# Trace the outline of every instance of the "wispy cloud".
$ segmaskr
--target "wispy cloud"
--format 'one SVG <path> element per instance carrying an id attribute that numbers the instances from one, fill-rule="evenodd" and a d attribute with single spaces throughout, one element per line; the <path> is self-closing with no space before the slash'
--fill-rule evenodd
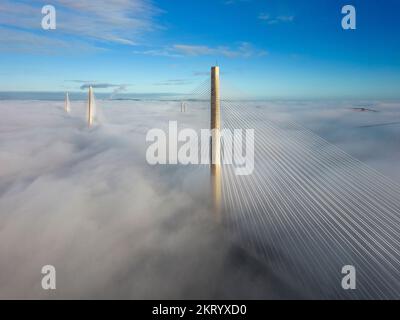
<path id="1" fill-rule="evenodd" d="M 96 88 L 99 89 L 118 88 L 122 89 L 127 87 L 125 86 L 127 85 L 119 85 L 107 83 L 84 83 L 86 84 L 82 84 L 80 87 L 81 90 L 87 89 L 90 87 Z"/>
<path id="2" fill-rule="evenodd" d="M 197 76 L 207 76 L 211 73 L 208 71 L 196 71 L 192 73 L 194 74 L 192 75 Z"/>
<path id="3" fill-rule="evenodd" d="M 223 3 L 223 4 L 227 5 L 231 5 L 239 3 L 247 2 L 251 2 L 251 0 L 224 0 Z"/>
<path id="4" fill-rule="evenodd" d="M 117 84 L 87 80 L 66 80 L 66 82 L 69 82 L 81 84 L 79 88 L 82 90 L 88 89 L 90 87 L 100 89 L 108 89 L 112 88 L 114 89 L 113 93 L 115 94 L 121 92 L 126 91 L 130 84 Z"/>
<path id="5" fill-rule="evenodd" d="M 258 17 L 258 19 L 266 21 L 270 19 L 270 15 L 265 13 L 260 13 Z"/>
<path id="6" fill-rule="evenodd" d="M 133 51 L 134 54 L 144 55 L 153 56 L 160 56 L 164 57 L 177 58 L 182 57 L 182 55 L 175 52 L 170 48 L 166 47 L 168 48 L 153 49 L 149 50 L 141 50 L 143 51 L 137 50 Z"/>
<path id="7" fill-rule="evenodd" d="M 290 22 L 294 21 L 294 16 L 292 15 L 284 15 L 283 16 L 279 16 L 275 19 L 278 21 L 283 22 Z"/>
<path id="8" fill-rule="evenodd" d="M 148 55 L 173 57 L 196 56 L 221 56 L 231 58 L 246 58 L 250 57 L 259 56 L 258 57 L 267 55 L 269 53 L 267 51 L 258 49 L 251 44 L 247 42 L 240 42 L 236 47 L 222 46 L 212 47 L 205 45 L 177 44 L 159 49 L 154 50 L 140 51 L 134 51 L 135 54 L 141 54 Z"/>
<path id="9" fill-rule="evenodd" d="M 14 0 L 2 0 L 0 7 L 0 25 L 7 30 L 12 30 L 15 34 L 20 33 L 14 41 L 10 38 L 11 47 L 21 47 L 21 36 L 27 36 L 28 32 L 39 40 L 35 47 L 43 48 L 48 38 L 56 38 L 65 45 L 71 42 L 71 38 L 90 44 L 94 42 L 113 43 L 125 45 L 135 45 L 141 34 L 160 28 L 154 21 L 154 17 L 163 11 L 154 6 L 150 0 L 98 0 L 94 1 L 88 0 L 71 1 L 65 0 L 52 0 L 51 4 L 56 8 L 57 16 L 57 29 L 45 32 L 41 28 L 42 13 L 41 8 L 43 4 L 38 1 L 33 1 L 29 4 L 24 1 Z M 64 40 L 64 37 L 68 37 L 68 42 Z"/>
<path id="10" fill-rule="evenodd" d="M 233 48 L 225 46 L 212 47 L 206 46 L 189 45 L 181 44 L 177 44 L 173 46 L 173 49 L 182 54 L 191 56 L 210 55 L 223 56 L 231 58 L 240 57 L 263 56 L 268 53 L 264 50 L 260 50 L 255 48 L 254 46 L 247 42 L 241 42 L 237 47 Z"/>
<path id="11" fill-rule="evenodd" d="M 258 15 L 258 19 L 268 24 L 273 25 L 271 24 L 285 23 L 289 23 L 294 21 L 294 15 L 281 15 L 274 17 L 269 14 L 265 13 L 261 13 Z"/>
<path id="12" fill-rule="evenodd" d="M 171 79 L 169 80 L 168 80 L 156 83 L 153 85 L 162 86 L 175 86 L 191 84 L 193 82 L 187 79 Z"/>
<path id="13" fill-rule="evenodd" d="M 61 52 L 64 53 L 73 54 L 98 51 L 105 51 L 106 49 L 100 47 L 95 44 L 91 44 L 78 39 L 71 39 L 67 41 L 53 37 L 48 37 L 28 31 L 11 29 L 5 28 L 0 26 L 0 52 L 14 52 L 23 53 L 27 52 L 32 53 L 43 53 L 44 51 L 48 54 L 56 54 Z"/>

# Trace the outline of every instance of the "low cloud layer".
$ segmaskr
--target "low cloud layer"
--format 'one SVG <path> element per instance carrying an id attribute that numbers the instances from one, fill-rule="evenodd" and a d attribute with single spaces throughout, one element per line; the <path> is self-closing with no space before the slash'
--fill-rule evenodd
<path id="1" fill-rule="evenodd" d="M 169 120 L 178 120 L 180 127 L 202 128 L 208 126 L 208 105 L 188 104 L 187 114 L 180 113 L 180 102 L 97 101 L 101 121 L 98 126 L 88 130 L 85 123 L 85 102 L 72 100 L 72 114 L 64 114 L 62 102 L 26 101 L 1 101 L 0 140 L 0 298 L 265 298 L 318 297 L 318 293 L 307 292 L 306 288 L 294 288 L 288 283 L 289 275 L 277 275 L 273 260 L 267 265 L 241 251 L 240 246 L 233 245 L 224 229 L 216 223 L 209 211 L 209 173 L 207 167 L 150 167 L 145 160 L 145 136 L 148 129 L 155 127 L 166 128 Z M 400 182 L 398 170 L 400 126 L 386 126 L 374 128 L 359 128 L 363 125 L 391 121 L 399 117 L 398 103 L 375 102 L 372 107 L 382 112 L 376 113 L 354 112 L 355 102 L 299 102 L 251 102 L 252 106 L 268 109 L 272 119 L 282 121 L 286 119 L 295 120 L 396 181 Z M 55 265 L 57 272 L 57 291 L 47 293 L 41 289 L 41 267 L 47 264 Z"/>
<path id="2" fill-rule="evenodd" d="M 1 120 L 0 158 L 2 164 L 0 168 L 0 298 L 201 298 L 224 297 L 275 297 L 267 288 L 271 285 L 266 281 L 256 281 L 266 277 L 257 270 L 253 273 L 229 267 L 231 252 L 231 245 L 226 241 L 210 213 L 208 204 L 209 176 L 207 168 L 151 167 L 145 161 L 145 134 L 151 127 L 166 127 L 169 119 L 180 119 L 183 126 L 193 123 L 197 126 L 207 125 L 206 119 L 195 114 L 184 116 L 180 113 L 180 103 L 161 103 L 97 101 L 101 122 L 96 128 L 88 129 L 85 122 L 85 102 L 74 101 L 72 96 L 71 116 L 64 113 L 63 102 L 1 101 L 0 109 L 4 116 Z M 41 267 L 48 264 L 55 265 L 57 272 L 57 291 L 47 292 L 41 289 Z M 245 289 L 241 292 L 231 289 L 239 281 Z"/>

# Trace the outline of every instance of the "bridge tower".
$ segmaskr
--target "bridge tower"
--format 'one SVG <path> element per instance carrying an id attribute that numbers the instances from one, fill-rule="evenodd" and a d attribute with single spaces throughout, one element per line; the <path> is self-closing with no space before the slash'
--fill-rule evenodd
<path id="1" fill-rule="evenodd" d="M 221 219 L 221 197 L 222 193 L 221 168 L 221 136 L 220 129 L 221 131 L 220 110 L 220 71 L 218 66 L 211 67 L 211 128 L 212 132 L 211 139 L 211 177 L 212 199 L 212 203 L 214 214 L 219 222 Z"/>
<path id="2" fill-rule="evenodd" d="M 93 123 L 94 113 L 94 98 L 92 86 L 89 87 L 88 98 L 87 115 L 88 127 L 91 127 Z"/>
<path id="3" fill-rule="evenodd" d="M 70 113 L 70 106 L 69 93 L 67 92 L 65 97 L 64 108 L 64 109 L 66 113 Z"/>

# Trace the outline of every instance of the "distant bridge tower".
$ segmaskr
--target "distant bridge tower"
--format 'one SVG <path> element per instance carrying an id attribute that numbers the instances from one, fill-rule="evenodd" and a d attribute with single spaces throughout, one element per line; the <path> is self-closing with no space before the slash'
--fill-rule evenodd
<path id="1" fill-rule="evenodd" d="M 220 72 L 218 65 L 211 68 L 211 128 L 212 132 L 211 141 L 211 176 L 212 200 L 213 210 L 219 222 L 221 218 L 221 196 L 222 192 L 221 190 L 222 186 L 221 179 L 221 136 L 220 129 L 221 131 L 220 110 L 220 80 L 219 76 Z"/>
<path id="2" fill-rule="evenodd" d="M 67 91 L 65 98 L 64 109 L 66 113 L 70 113 L 70 104 L 69 95 Z"/>
<path id="3" fill-rule="evenodd" d="M 93 90 L 91 85 L 89 88 L 88 96 L 87 115 L 88 127 L 91 127 L 93 124 L 95 108 L 95 104 Z"/>
<path id="4" fill-rule="evenodd" d="M 182 100 L 181 105 L 181 111 L 182 113 L 186 112 L 186 102 L 183 102 Z"/>

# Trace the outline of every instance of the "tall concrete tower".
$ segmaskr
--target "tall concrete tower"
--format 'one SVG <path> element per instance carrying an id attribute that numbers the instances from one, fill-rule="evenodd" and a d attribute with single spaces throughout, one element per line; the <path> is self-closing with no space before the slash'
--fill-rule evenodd
<path id="1" fill-rule="evenodd" d="M 220 110 L 220 89 L 219 66 L 211 67 L 211 128 L 212 132 L 211 143 L 211 176 L 212 198 L 212 203 L 214 212 L 218 221 L 221 221 L 221 197 L 222 193 L 221 188 L 222 188 L 221 177 L 221 136 L 220 129 L 221 131 Z"/>
<path id="2" fill-rule="evenodd" d="M 182 113 L 186 112 L 186 103 L 182 101 L 181 104 L 181 111 Z"/>
<path id="3" fill-rule="evenodd" d="M 89 87 L 88 98 L 87 115 L 88 127 L 91 127 L 93 123 L 94 113 L 94 98 L 92 86 Z"/>
<path id="4" fill-rule="evenodd" d="M 70 113 L 70 104 L 69 95 L 67 91 L 65 98 L 65 102 L 64 107 L 65 112 Z"/>

